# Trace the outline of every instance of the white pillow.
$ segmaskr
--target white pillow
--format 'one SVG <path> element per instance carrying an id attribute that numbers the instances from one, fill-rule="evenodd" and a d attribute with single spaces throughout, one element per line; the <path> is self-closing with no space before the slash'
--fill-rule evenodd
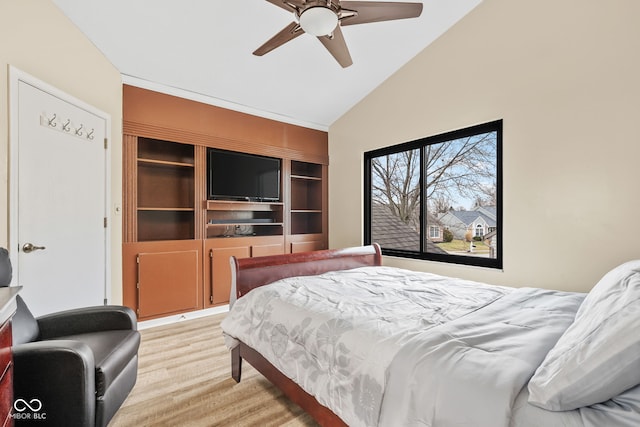
<path id="1" fill-rule="evenodd" d="M 529 382 L 529 402 L 544 409 L 559 411 L 569 410 L 605 401 L 640 383 L 640 259 L 622 264 L 608 272 L 588 294 L 578 310 L 574 321 L 550 351 Z"/>

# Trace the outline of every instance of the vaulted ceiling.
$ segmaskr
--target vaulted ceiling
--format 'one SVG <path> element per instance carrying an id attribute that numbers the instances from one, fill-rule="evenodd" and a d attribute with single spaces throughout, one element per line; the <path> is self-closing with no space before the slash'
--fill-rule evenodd
<path id="1" fill-rule="evenodd" d="M 149 83 L 187 91 L 199 96 L 212 97 L 211 101 L 253 110 L 291 122 L 324 130 L 476 6 L 482 0 L 426 0 L 420 18 L 348 26 L 341 29 L 353 59 L 353 66 L 342 68 L 315 37 L 305 34 L 261 57 L 252 55 L 253 51 L 294 20 L 293 14 L 264 0 L 91 0 L 53 0 L 66 16 L 95 44 L 123 75 L 125 81 Z"/>

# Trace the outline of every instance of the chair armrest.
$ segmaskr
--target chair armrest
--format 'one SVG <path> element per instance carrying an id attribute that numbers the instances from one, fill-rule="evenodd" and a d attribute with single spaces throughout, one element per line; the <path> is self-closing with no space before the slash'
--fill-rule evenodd
<path id="1" fill-rule="evenodd" d="M 110 306 L 98 306 L 75 309 L 58 312 L 42 316 L 37 319 L 40 332 L 40 340 L 44 340 L 57 337 L 108 330 L 137 330 L 137 320 L 134 312 L 129 307 L 112 305 Z"/>
<path id="2" fill-rule="evenodd" d="M 35 342 L 12 346 L 14 398 L 23 400 L 30 403 L 32 408 L 38 406 L 38 402 L 31 402 L 36 398 L 41 404 L 41 408 L 37 411 L 37 416 L 45 417 L 47 425 L 83 426 L 93 426 L 95 422 L 95 366 L 93 353 L 87 344 L 69 340 L 56 340 Z M 32 412 L 27 407 L 25 412 Z"/>

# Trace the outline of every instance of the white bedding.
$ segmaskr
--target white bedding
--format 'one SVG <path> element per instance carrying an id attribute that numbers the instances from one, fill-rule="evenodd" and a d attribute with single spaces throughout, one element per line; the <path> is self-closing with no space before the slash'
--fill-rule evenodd
<path id="1" fill-rule="evenodd" d="M 488 426 L 492 427 L 573 426 L 598 426 L 603 419 L 632 420 L 619 425 L 632 425 L 636 421 L 639 390 L 627 392 L 628 399 L 573 411 L 553 412 L 534 407 L 526 401 L 526 383 L 549 350 L 572 321 L 584 295 L 535 289 L 513 289 L 389 267 L 365 267 L 315 276 L 287 278 L 253 290 L 238 300 L 222 323 L 227 345 L 232 348 L 239 340 L 260 352 L 266 359 L 351 426 Z"/>
<path id="2" fill-rule="evenodd" d="M 514 401 L 544 357 L 571 323 L 584 296 L 579 294 L 528 288 L 515 290 L 487 307 L 416 336 L 407 343 L 389 367 L 387 387 L 380 417 L 380 426 L 400 426 L 510 427 L 513 418 L 512 408 Z"/>
<path id="3" fill-rule="evenodd" d="M 377 423 L 385 382 L 386 369 L 403 344 L 414 335 L 479 309 L 509 293 L 511 289 L 388 267 L 364 267 L 347 271 L 326 273 L 320 276 L 287 278 L 252 291 L 236 302 L 222 325 L 229 346 L 233 346 L 233 337 L 256 349 L 270 362 L 324 405 L 329 407 L 350 426 L 371 426 Z"/>

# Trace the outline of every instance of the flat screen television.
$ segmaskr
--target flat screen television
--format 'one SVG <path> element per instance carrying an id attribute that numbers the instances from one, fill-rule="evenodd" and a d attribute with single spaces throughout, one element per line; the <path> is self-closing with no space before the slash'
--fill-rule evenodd
<path id="1" fill-rule="evenodd" d="M 280 201 L 281 165 L 281 159 L 217 149 L 208 148 L 207 165 L 207 183 L 208 199 L 213 200 Z"/>

